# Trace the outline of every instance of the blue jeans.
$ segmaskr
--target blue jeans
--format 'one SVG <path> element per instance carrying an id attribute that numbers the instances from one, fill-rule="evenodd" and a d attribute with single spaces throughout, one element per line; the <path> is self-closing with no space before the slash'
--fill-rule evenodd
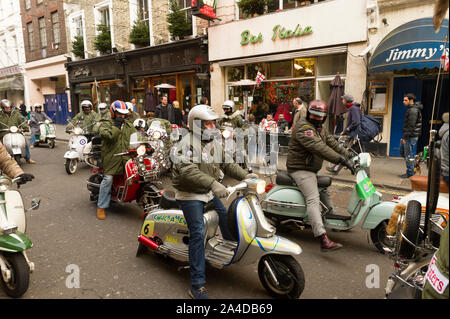
<path id="1" fill-rule="evenodd" d="M 407 170 L 406 173 L 408 177 L 415 175 L 414 168 L 415 165 L 413 160 L 416 154 L 416 149 L 417 145 L 418 137 L 413 138 L 405 139 L 404 140 L 404 144 L 401 143 L 400 146 L 399 151 L 401 156 L 405 158 L 406 166 Z"/>
<path id="2" fill-rule="evenodd" d="M 27 142 L 26 140 L 25 143 L 25 150 L 26 154 L 25 155 L 25 159 L 28 160 L 32 157 L 31 156 L 28 143 Z"/>
<path id="3" fill-rule="evenodd" d="M 444 181 L 446 182 L 447 186 L 449 186 L 449 176 L 443 176 Z"/>
<path id="4" fill-rule="evenodd" d="M 35 136 L 33 133 L 31 133 L 30 138 L 30 144 L 33 145 L 35 144 L 36 137 Z"/>
<path id="5" fill-rule="evenodd" d="M 100 185 L 99 194 L 97 205 L 98 208 L 109 208 L 110 204 L 111 195 L 111 191 L 113 183 L 113 175 L 104 175 L 104 176 Z"/>
<path id="6" fill-rule="evenodd" d="M 204 202 L 196 200 L 177 200 L 183 212 L 189 231 L 189 252 L 190 274 L 191 286 L 198 288 L 202 286 L 206 283 L 205 264 L 204 223 L 203 216 Z M 232 240 L 227 227 L 227 211 L 222 202 L 218 198 L 214 197 L 213 202 L 219 217 L 219 225 L 223 238 L 228 240 Z"/>

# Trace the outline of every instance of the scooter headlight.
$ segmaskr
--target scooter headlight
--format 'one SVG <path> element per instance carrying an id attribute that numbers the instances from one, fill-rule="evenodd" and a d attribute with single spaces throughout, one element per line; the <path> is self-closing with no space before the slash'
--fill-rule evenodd
<path id="1" fill-rule="evenodd" d="M 369 153 L 360 153 L 358 156 L 361 167 L 370 167 L 371 163 L 371 157 Z"/>
<path id="2" fill-rule="evenodd" d="M 0 176 L 0 191 L 4 192 L 5 191 L 9 190 L 12 184 L 11 178 L 10 180 L 9 178 L 2 176 Z"/>
<path id="3" fill-rule="evenodd" d="M 45 120 L 44 122 L 45 124 L 49 124 L 51 122 L 49 120 Z"/>
<path id="4" fill-rule="evenodd" d="M 142 156 L 146 154 L 146 146 L 144 145 L 140 145 L 137 149 L 136 151 L 139 156 Z"/>
<path id="5" fill-rule="evenodd" d="M 83 131 L 80 127 L 76 127 L 73 131 L 74 134 L 76 135 L 80 135 L 84 132 Z"/>
<path id="6" fill-rule="evenodd" d="M 17 133 L 18 132 L 18 128 L 16 126 L 12 126 L 11 128 L 10 126 L 10 132 L 13 133 Z"/>
<path id="7" fill-rule="evenodd" d="M 261 194 L 265 193 L 266 182 L 263 180 L 261 180 L 257 182 L 255 186 L 256 188 L 256 192 L 257 194 Z"/>
<path id="8" fill-rule="evenodd" d="M 161 132 L 158 131 L 154 131 L 152 135 L 153 138 L 156 139 L 160 139 L 161 137 Z"/>
<path id="9" fill-rule="evenodd" d="M 230 138 L 232 136 L 232 132 L 229 130 L 224 130 L 222 134 L 222 136 L 226 139 Z"/>

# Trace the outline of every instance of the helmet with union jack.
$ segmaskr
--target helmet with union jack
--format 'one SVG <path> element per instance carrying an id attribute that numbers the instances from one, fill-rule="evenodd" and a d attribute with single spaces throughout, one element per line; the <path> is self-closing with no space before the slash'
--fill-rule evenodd
<path id="1" fill-rule="evenodd" d="M 310 102 L 308 108 L 307 112 L 316 116 L 322 117 L 326 117 L 328 112 L 328 107 L 324 101 L 320 100 L 314 100 Z"/>
<path id="2" fill-rule="evenodd" d="M 129 112 L 125 102 L 124 102 L 120 100 L 115 100 L 111 105 L 110 109 L 112 117 L 114 117 L 116 112 L 118 113 L 127 115 Z"/>

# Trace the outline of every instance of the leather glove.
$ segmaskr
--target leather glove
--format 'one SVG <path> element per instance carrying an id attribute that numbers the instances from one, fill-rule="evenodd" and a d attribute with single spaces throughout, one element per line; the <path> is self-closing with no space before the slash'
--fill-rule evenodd
<path id="1" fill-rule="evenodd" d="M 34 175 L 26 173 L 25 173 L 18 176 L 16 177 L 20 178 L 17 182 L 18 185 L 22 185 L 26 183 L 27 182 L 32 181 L 34 179 Z"/>
<path id="2" fill-rule="evenodd" d="M 220 183 L 216 181 L 214 181 L 211 186 L 211 189 L 215 197 L 220 198 L 226 198 L 229 194 L 229 193 L 226 187 Z"/>
<path id="3" fill-rule="evenodd" d="M 114 121 L 114 125 L 120 129 L 122 125 L 125 121 L 125 119 L 120 117 L 116 117 Z"/>
<path id="4" fill-rule="evenodd" d="M 66 133 L 70 133 L 71 129 L 70 127 L 66 128 L 65 131 Z"/>
<path id="5" fill-rule="evenodd" d="M 344 166 L 350 170 L 353 176 L 355 174 L 355 170 L 353 162 L 351 160 L 347 160 L 343 157 L 341 157 L 340 160 L 339 164 L 343 165 Z"/>
<path id="6" fill-rule="evenodd" d="M 257 178 L 258 180 L 259 176 L 256 174 L 254 173 L 250 173 L 246 175 L 244 179 L 248 179 Z"/>

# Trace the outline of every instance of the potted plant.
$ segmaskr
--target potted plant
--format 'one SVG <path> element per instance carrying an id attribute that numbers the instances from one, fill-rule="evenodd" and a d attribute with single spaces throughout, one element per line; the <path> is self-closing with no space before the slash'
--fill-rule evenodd
<path id="1" fill-rule="evenodd" d="M 137 47 L 144 47 L 149 45 L 150 41 L 149 33 L 149 29 L 146 22 L 142 20 L 137 20 L 134 24 L 130 33 L 129 38 L 129 42 L 133 44 Z"/>
<path id="2" fill-rule="evenodd" d="M 238 4 L 239 8 L 241 9 L 243 13 L 249 16 L 255 16 L 264 14 L 267 3 L 268 5 L 268 0 L 240 0 Z"/>
<path id="3" fill-rule="evenodd" d="M 191 34 L 192 32 L 192 22 L 187 19 L 185 12 L 181 10 L 176 0 L 170 0 L 170 12 L 167 16 L 168 28 L 170 33 L 174 39 L 181 39 Z"/>
<path id="4" fill-rule="evenodd" d="M 76 36 L 75 36 L 73 41 L 72 42 L 72 52 L 75 56 L 79 57 L 84 58 L 84 41 L 83 36 L 78 35 Z"/>
<path id="5" fill-rule="evenodd" d="M 102 54 L 106 54 L 111 53 L 111 39 L 110 30 L 108 26 L 104 24 L 100 24 L 97 28 L 99 32 L 95 38 L 94 41 L 93 45 L 94 49 L 98 51 Z"/>

